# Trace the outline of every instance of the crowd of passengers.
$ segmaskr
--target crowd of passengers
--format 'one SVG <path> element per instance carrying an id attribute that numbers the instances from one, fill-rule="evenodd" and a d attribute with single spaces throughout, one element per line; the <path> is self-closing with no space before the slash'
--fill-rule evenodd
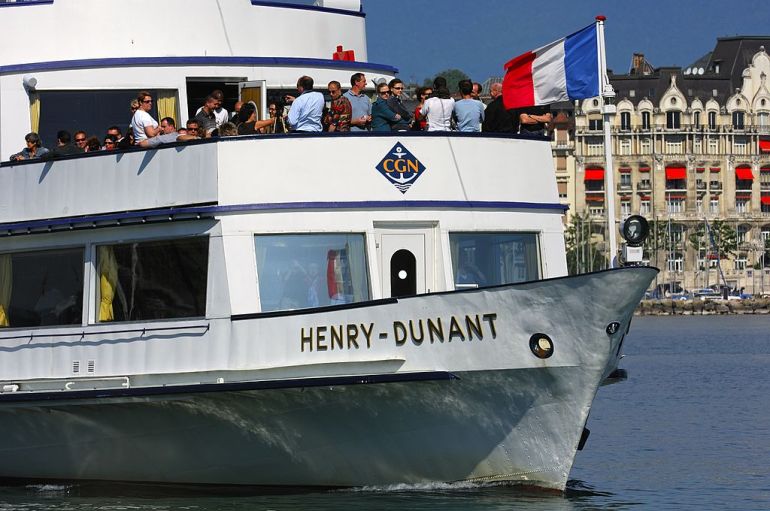
<path id="1" fill-rule="evenodd" d="M 396 77 L 388 83 L 376 83 L 375 97 L 371 98 L 364 93 L 368 78 L 362 73 L 354 73 L 350 79 L 351 88 L 344 93 L 338 80 L 329 82 L 326 89 L 331 99 L 328 105 L 323 94 L 314 90 L 314 81 L 309 75 L 298 78 L 296 96 L 288 95 L 268 105 L 269 119 L 258 120 L 258 108 L 254 102 L 237 102 L 232 113 L 223 107 L 224 95 L 220 90 L 214 90 L 184 127 L 177 127 L 174 118 L 164 117 L 158 122 L 150 115 L 154 101 L 150 92 L 142 91 L 130 102 L 131 121 L 125 133 L 117 126 L 111 126 L 104 137 L 91 136 L 81 130 L 72 135 L 68 130 L 60 130 L 57 134 L 57 146 L 50 150 L 44 147 L 38 134 L 33 132 L 25 136 L 26 148 L 10 157 L 12 161 L 39 158 L 45 160 L 67 155 L 128 148 L 133 146 L 152 147 L 164 144 L 216 137 L 279 133 L 345 132 L 368 131 L 380 132 L 403 131 L 444 131 L 514 133 L 529 135 L 544 135 L 552 118 L 547 106 L 516 110 L 505 109 L 502 98 L 502 84 L 496 83 L 490 87 L 491 102 L 485 105 L 480 98 L 482 86 L 469 80 L 462 80 L 458 83 L 459 97 L 452 97 L 444 77 L 436 77 L 432 87 L 419 87 L 416 92 L 418 102 L 413 111 L 404 105 L 404 83 Z M 284 114 L 283 104 L 290 105 L 288 113 Z"/>

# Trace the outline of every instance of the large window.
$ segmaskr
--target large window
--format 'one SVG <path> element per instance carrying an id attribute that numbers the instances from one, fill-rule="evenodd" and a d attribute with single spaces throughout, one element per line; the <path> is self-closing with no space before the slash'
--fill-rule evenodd
<path id="1" fill-rule="evenodd" d="M 208 237 L 195 237 L 175 240 L 149 241 L 97 247 L 97 265 L 99 278 L 96 317 L 99 322 L 118 321 L 141 321 L 205 316 L 208 257 Z"/>
<path id="2" fill-rule="evenodd" d="M 621 130 L 625 130 L 626 131 L 631 130 L 631 116 L 630 112 L 622 112 L 620 113 L 621 125 Z"/>
<path id="3" fill-rule="evenodd" d="M 0 327 L 36 327 L 40 326 L 82 324 L 83 273 L 84 261 L 82 248 L 3 254 L 0 254 Z"/>
<path id="4" fill-rule="evenodd" d="M 255 235 L 255 243 L 261 306 L 262 311 L 288 310 L 358 302 L 370 299 L 368 274 L 363 234 L 283 234 L 279 235 Z"/>
<path id="5" fill-rule="evenodd" d="M 734 129 L 739 130 L 743 130 L 745 127 L 745 113 L 741 111 L 736 111 L 732 113 L 732 124 Z"/>
<path id="6" fill-rule="evenodd" d="M 666 125 L 667 129 L 681 129 L 681 112 L 677 111 L 670 111 L 666 113 Z"/>
<path id="7" fill-rule="evenodd" d="M 649 111 L 646 111 L 642 112 L 642 129 L 646 131 L 650 130 L 651 126 L 651 115 Z"/>
<path id="8" fill-rule="evenodd" d="M 475 287 L 537 280 L 540 276 L 537 238 L 536 234 L 514 233 L 450 233 L 450 241 L 454 279 L 457 288 Z"/>

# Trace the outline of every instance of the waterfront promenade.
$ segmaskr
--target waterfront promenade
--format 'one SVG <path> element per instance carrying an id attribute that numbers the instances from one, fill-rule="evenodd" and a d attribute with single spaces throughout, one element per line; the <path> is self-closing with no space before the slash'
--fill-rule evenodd
<path id="1" fill-rule="evenodd" d="M 704 300 L 673 300 L 669 299 L 655 300 L 643 300 L 634 312 L 636 316 L 663 316 L 686 315 L 702 315 L 751 314 L 770 314 L 770 298 L 753 298 L 741 300 L 716 300 L 712 299 Z"/>

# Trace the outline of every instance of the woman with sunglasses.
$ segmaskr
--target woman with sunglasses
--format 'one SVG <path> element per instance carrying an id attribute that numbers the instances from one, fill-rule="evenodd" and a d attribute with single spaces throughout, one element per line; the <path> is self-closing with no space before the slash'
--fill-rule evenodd
<path id="1" fill-rule="evenodd" d="M 395 78 L 389 82 L 390 96 L 387 100 L 387 104 L 391 110 L 399 115 L 401 119 L 393 124 L 390 128 L 394 131 L 404 131 L 408 130 L 411 124 L 412 116 L 404 106 L 401 99 L 405 87 L 403 81 L 397 78 Z"/>
<path id="2" fill-rule="evenodd" d="M 153 101 L 149 92 L 142 91 L 137 95 L 138 108 L 134 114 L 131 124 L 133 129 L 134 140 L 134 144 L 138 144 L 142 141 L 155 136 L 159 134 L 159 123 L 148 113 L 152 108 Z"/>

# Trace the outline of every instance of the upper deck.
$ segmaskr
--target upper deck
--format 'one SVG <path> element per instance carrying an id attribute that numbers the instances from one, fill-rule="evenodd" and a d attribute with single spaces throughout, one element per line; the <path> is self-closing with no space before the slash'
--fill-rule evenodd
<path id="1" fill-rule="evenodd" d="M 469 134 L 426 133 L 364 134 L 274 135 L 230 138 L 173 145 L 159 149 L 82 155 L 54 161 L 5 164 L 0 169 L 0 229 L 8 234 L 51 229 L 67 229 L 106 220 L 111 222 L 168 213 L 171 207 L 178 214 L 225 214 L 247 211 L 399 209 L 407 212 L 422 209 L 499 210 L 562 214 L 563 206 L 559 204 L 549 145 L 542 141 L 524 138 Z"/>

